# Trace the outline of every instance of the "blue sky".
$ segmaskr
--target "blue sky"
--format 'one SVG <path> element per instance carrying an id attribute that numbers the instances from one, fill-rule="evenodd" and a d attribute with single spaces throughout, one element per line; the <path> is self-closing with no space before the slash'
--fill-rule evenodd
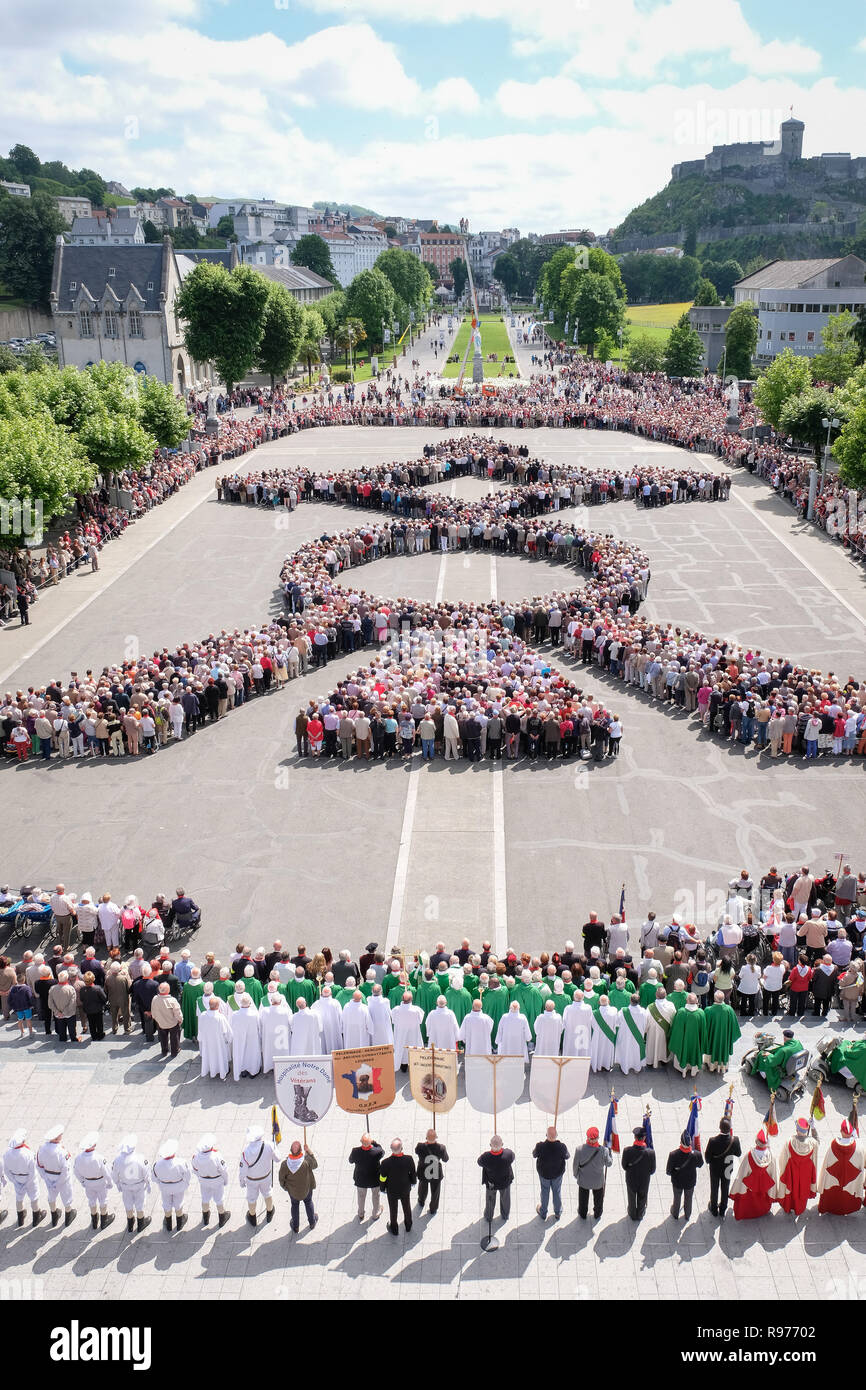
<path id="1" fill-rule="evenodd" d="M 117 0 L 108 8 L 99 0 L 35 0 L 4 16 L 4 83 L 0 98 L 0 149 L 22 140 L 44 157 L 90 167 L 126 183 L 170 184 L 180 193 L 273 197 L 304 202 L 338 197 L 378 209 L 452 221 L 467 214 L 474 229 L 518 225 L 523 231 L 585 225 L 601 233 L 666 182 L 672 162 L 701 155 L 713 144 L 739 139 L 771 139 L 790 106 L 806 124 L 804 154 L 840 149 L 866 154 L 866 12 L 860 0 L 834 4 L 832 25 L 823 8 L 797 0 L 567 0 L 535 6 L 520 0 L 329 0 Z"/>

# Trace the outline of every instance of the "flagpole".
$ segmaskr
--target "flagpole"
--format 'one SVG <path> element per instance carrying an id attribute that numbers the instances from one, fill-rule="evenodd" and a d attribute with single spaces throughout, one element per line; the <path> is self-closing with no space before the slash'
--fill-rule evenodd
<path id="1" fill-rule="evenodd" d="M 554 1121 L 554 1128 L 556 1128 L 558 1116 L 558 1109 L 561 1085 L 562 1069 L 565 1064 L 565 1059 L 559 1059 L 557 1062 L 557 1084 L 555 1100 Z"/>
<path id="2" fill-rule="evenodd" d="M 494 1133 L 497 1133 L 497 1106 L 496 1083 L 496 1077 L 497 1061 L 492 1059 L 493 1073 L 493 1104 L 494 1126 Z"/>
<path id="3" fill-rule="evenodd" d="M 436 1095 L 435 1074 L 435 1046 L 431 1044 L 431 1061 L 432 1083 L 433 1109 L 433 1113 L 435 1114 Z"/>

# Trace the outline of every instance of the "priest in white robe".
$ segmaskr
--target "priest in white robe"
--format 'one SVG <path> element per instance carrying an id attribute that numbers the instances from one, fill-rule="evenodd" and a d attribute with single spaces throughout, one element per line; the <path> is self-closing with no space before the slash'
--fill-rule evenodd
<path id="1" fill-rule="evenodd" d="M 292 1026 L 290 1056 L 310 1056 L 319 1055 L 323 1053 L 322 1036 L 322 1026 L 319 1016 L 308 1007 L 305 999 L 301 996 L 296 999 L 296 1010 L 292 1019 Z"/>
<path id="2" fill-rule="evenodd" d="M 535 1055 L 542 1056 L 559 1056 L 562 1037 L 564 1029 L 563 1019 L 557 1012 L 552 998 L 548 998 L 542 1013 L 535 1019 Z"/>
<path id="3" fill-rule="evenodd" d="M 493 1020 L 491 1016 L 483 1013 L 481 999 L 475 999 L 469 1013 L 464 1018 L 458 1031 L 458 1040 L 464 1044 L 465 1055 L 492 1055 L 492 1040 Z"/>
<path id="4" fill-rule="evenodd" d="M 250 995 L 245 992 L 240 993 L 236 991 L 233 1002 L 236 1006 L 233 1010 L 231 1019 L 233 1076 L 236 1081 L 245 1076 L 255 1076 L 261 1071 L 262 1061 L 259 1012 Z"/>
<path id="5" fill-rule="evenodd" d="M 522 1056 L 524 1061 L 528 1061 L 528 1045 L 532 1038 L 531 1028 L 528 1020 L 520 1010 L 519 1001 L 513 1001 L 510 1006 L 509 1011 L 500 1018 L 496 1035 L 496 1050 L 499 1055 Z"/>
<path id="6" fill-rule="evenodd" d="M 343 1033 L 343 1009 L 333 997 L 331 987 L 324 986 L 319 999 L 311 1006 L 311 1010 L 319 1019 L 321 1024 L 323 1049 L 326 1054 L 344 1048 Z"/>
<path id="7" fill-rule="evenodd" d="M 351 998 L 345 1005 L 342 1012 L 343 1048 L 362 1048 L 370 1045 L 372 1033 L 369 1009 L 360 991 L 355 989 Z"/>
<path id="8" fill-rule="evenodd" d="M 646 1064 L 656 1069 L 669 1061 L 669 1055 L 667 1042 L 671 1024 L 677 1010 L 668 998 L 664 988 L 658 988 L 655 1000 L 647 1007 Z"/>
<path id="9" fill-rule="evenodd" d="M 370 1044 L 376 1046 L 388 1046 L 392 1044 L 394 1039 L 394 1034 L 392 1012 L 389 1002 L 382 992 L 382 984 L 376 983 L 369 998 L 368 1007 L 371 1025 L 371 1033 Z"/>
<path id="10" fill-rule="evenodd" d="M 427 1017 L 426 1024 L 428 1044 L 434 1047 L 452 1050 L 456 1050 L 459 1033 L 459 1026 L 454 1011 L 447 1006 L 445 996 L 440 996 L 435 1007 Z"/>
<path id="11" fill-rule="evenodd" d="M 292 1021 L 292 1014 L 285 996 L 280 992 L 276 983 L 271 981 L 260 1008 L 260 1025 L 262 1050 L 263 1072 L 268 1073 L 273 1071 L 275 1056 L 286 1057 L 290 1052 Z"/>
<path id="12" fill-rule="evenodd" d="M 599 1009 L 594 1012 L 592 1020 L 590 1046 L 591 1069 L 595 1072 L 602 1070 L 609 1070 L 613 1067 L 615 1055 L 616 1036 L 619 1023 L 619 1012 L 615 1007 L 611 1006 L 607 995 L 601 995 Z"/>
<path id="13" fill-rule="evenodd" d="M 583 995 L 576 992 L 573 998 L 573 1002 L 566 1007 L 562 1015 L 564 1027 L 562 1050 L 563 1056 L 589 1056 L 591 1049 L 591 1029 L 593 1009 L 589 1001 L 593 996 L 590 991 Z"/>
<path id="14" fill-rule="evenodd" d="M 222 1002 L 213 994 L 209 1001 L 206 1013 L 200 1015 L 198 1022 L 198 1041 L 200 1052 L 202 1077 L 218 1077 L 225 1080 L 231 1065 L 232 1044 L 233 1038 L 231 1025 L 220 1009 Z"/>
<path id="15" fill-rule="evenodd" d="M 616 1061 L 625 1076 L 631 1072 L 639 1072 L 645 1067 L 646 1051 L 647 1011 L 640 1006 L 638 994 L 633 994 L 625 1008 L 621 1010 L 615 1048 Z"/>
<path id="16" fill-rule="evenodd" d="M 207 1012 L 210 1005 L 210 998 L 216 998 L 219 1005 L 219 1013 L 229 1021 L 231 1016 L 231 1011 L 226 1001 L 215 994 L 213 981 L 206 981 L 204 985 L 203 994 L 197 1002 L 198 1013 L 201 1015 Z"/>
<path id="17" fill-rule="evenodd" d="M 408 1070 L 408 1047 L 424 1047 L 421 1028 L 424 1018 L 423 1009 L 413 1004 L 411 992 L 407 990 L 404 994 L 402 1002 L 392 1010 L 392 1019 L 394 1031 L 394 1054 L 395 1070 L 398 1066 L 402 1072 Z"/>

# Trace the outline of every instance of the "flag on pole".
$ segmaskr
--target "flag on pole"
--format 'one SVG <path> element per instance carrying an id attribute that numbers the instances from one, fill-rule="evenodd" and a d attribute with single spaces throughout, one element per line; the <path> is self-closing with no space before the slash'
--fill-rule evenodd
<path id="1" fill-rule="evenodd" d="M 766 1114 L 764 1118 L 764 1125 L 767 1135 L 774 1138 L 778 1133 L 778 1125 L 775 1115 L 775 1091 L 771 1091 L 769 1106 Z"/>
<path id="2" fill-rule="evenodd" d="M 686 1130 L 690 1137 L 693 1151 L 701 1153 L 700 1124 L 700 1111 L 702 1103 L 696 1088 L 691 1098 L 689 1114 Z"/>
<path id="3" fill-rule="evenodd" d="M 653 1149 L 654 1147 L 651 1119 L 651 1112 L 649 1104 L 647 1104 L 643 1121 L 643 1125 L 646 1132 L 646 1144 L 649 1149 Z"/>
<path id="4" fill-rule="evenodd" d="M 859 1137 L 859 1133 L 858 1102 L 859 1096 L 855 1094 L 853 1098 L 852 1105 L 848 1118 L 849 1123 L 853 1132 Z"/>
<path id="5" fill-rule="evenodd" d="M 278 1144 L 282 1142 L 281 1131 L 278 1116 L 277 1105 L 273 1104 L 271 1114 L 272 1136 L 274 1143 Z"/>
<path id="6" fill-rule="evenodd" d="M 622 922 L 625 917 L 625 886 L 623 882 L 621 889 L 619 908 L 619 915 Z"/>
<path id="7" fill-rule="evenodd" d="M 728 1121 L 731 1126 L 731 1132 L 733 1135 L 733 1110 L 734 1106 L 733 1093 L 733 1083 L 731 1083 L 728 1096 L 725 1103 L 723 1118 Z M 766 1125 L 766 1116 L 765 1123 Z"/>
<path id="8" fill-rule="evenodd" d="M 823 1093 L 820 1083 L 815 1086 L 812 1097 L 810 1109 L 810 1118 L 813 1123 L 817 1120 L 822 1120 L 825 1116 L 825 1105 Z"/>
<path id="9" fill-rule="evenodd" d="M 612 1090 L 604 1134 L 603 1144 L 615 1153 L 620 1153 L 620 1146 L 617 1119 L 618 1103 L 614 1093 Z"/>

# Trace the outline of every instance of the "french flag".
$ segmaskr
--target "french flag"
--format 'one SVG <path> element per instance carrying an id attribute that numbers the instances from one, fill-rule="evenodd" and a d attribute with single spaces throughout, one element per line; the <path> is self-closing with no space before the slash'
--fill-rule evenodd
<path id="1" fill-rule="evenodd" d="M 700 1117 L 701 1101 L 696 1091 L 691 1098 L 689 1116 L 686 1128 L 691 1140 L 693 1151 L 701 1153 L 700 1124 Z"/>
<path id="2" fill-rule="evenodd" d="M 618 1104 L 615 1095 L 612 1093 L 607 1116 L 603 1142 L 606 1147 L 610 1148 L 613 1153 L 620 1153 L 620 1145 L 617 1120 Z"/>

